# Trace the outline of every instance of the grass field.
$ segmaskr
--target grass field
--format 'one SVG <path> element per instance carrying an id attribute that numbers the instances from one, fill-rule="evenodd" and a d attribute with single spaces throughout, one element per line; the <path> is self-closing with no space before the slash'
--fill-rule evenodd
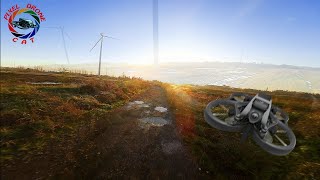
<path id="1" fill-rule="evenodd" d="M 297 140 L 296 148 L 287 156 L 281 157 L 273 156 L 264 151 L 251 140 L 241 144 L 239 133 L 222 132 L 211 127 L 204 121 L 203 111 L 207 103 L 218 98 L 226 98 L 233 92 L 245 92 L 253 95 L 259 91 L 250 89 L 235 89 L 225 86 L 210 86 L 176 85 L 152 81 L 146 81 L 138 78 L 98 76 L 72 73 L 63 73 L 47 72 L 25 69 L 2 68 L 0 83 L 1 87 L 0 94 L 1 99 L 0 110 L 1 154 L 0 158 L 3 169 L 7 168 L 12 169 L 21 162 L 32 164 L 34 158 L 45 156 L 67 157 L 67 152 L 81 149 L 83 142 L 91 141 L 94 134 L 101 130 L 100 122 L 107 124 L 109 119 L 108 114 L 119 107 L 121 107 L 134 97 L 155 85 L 160 85 L 165 91 L 170 106 L 169 108 L 175 120 L 175 126 L 185 145 L 197 164 L 201 169 L 199 173 L 203 173 L 207 177 L 218 179 L 282 179 L 315 179 L 320 176 L 320 94 L 299 93 L 283 91 L 267 92 L 273 96 L 273 103 L 287 111 L 290 117 L 289 125 L 295 133 Z M 92 151 L 90 147 L 83 153 Z M 56 154 L 48 154 L 48 149 Z M 116 122 L 111 122 L 110 127 Z"/>
<path id="2" fill-rule="evenodd" d="M 140 79 L 124 77 L 100 77 L 78 74 L 54 73 L 36 72 L 32 70 L 22 69 L 2 69 L 0 82 L 1 86 L 1 103 L 0 107 L 1 113 L 1 163 L 11 162 L 21 158 L 30 159 L 32 155 L 36 154 L 48 146 L 49 142 L 62 142 L 66 140 L 77 139 L 78 142 L 89 134 L 94 132 L 94 125 L 96 121 L 103 117 L 111 110 L 117 107 L 121 106 L 133 96 L 141 92 L 150 85 L 150 82 L 144 81 Z M 78 129 L 86 129 L 81 131 Z"/>

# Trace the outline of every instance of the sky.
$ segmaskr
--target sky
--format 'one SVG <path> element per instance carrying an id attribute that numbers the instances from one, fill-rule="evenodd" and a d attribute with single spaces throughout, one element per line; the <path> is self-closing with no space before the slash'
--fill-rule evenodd
<path id="1" fill-rule="evenodd" d="M 320 1 L 316 0 L 159 0 L 159 63 L 170 62 L 201 62 L 205 61 L 240 62 L 253 62 L 269 64 L 283 64 L 313 67 L 320 67 Z M 44 0 L 1 0 L 1 66 L 60 64 L 66 64 L 67 60 L 64 51 L 61 33 L 58 29 L 54 29 L 49 27 L 64 27 L 66 33 L 65 40 L 71 64 L 88 63 L 97 63 L 99 56 L 99 46 L 89 52 L 100 37 L 100 33 L 117 38 L 120 40 L 105 39 L 102 56 L 102 61 L 108 63 L 153 64 L 153 51 L 152 0 Z M 39 31 L 34 38 L 34 44 L 29 41 L 25 44 L 11 41 L 14 37 L 9 30 L 4 15 L 13 5 L 17 4 L 21 7 L 25 7 L 29 3 L 37 6 L 45 16 L 46 21 L 42 22 Z"/>

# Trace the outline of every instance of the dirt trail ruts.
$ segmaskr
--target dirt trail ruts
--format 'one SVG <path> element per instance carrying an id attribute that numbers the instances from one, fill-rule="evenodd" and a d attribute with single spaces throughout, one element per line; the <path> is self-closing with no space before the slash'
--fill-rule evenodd
<path id="1" fill-rule="evenodd" d="M 153 86 L 144 93 L 137 97 L 131 102 L 125 106 L 110 114 L 110 119 L 112 119 L 112 126 L 107 128 L 96 136 L 92 143 L 94 147 L 89 157 L 83 158 L 76 170 L 75 175 L 79 177 L 92 178 L 111 178 L 120 177 L 127 178 L 170 179 L 176 178 L 187 179 L 195 179 L 198 169 L 187 152 L 176 130 L 174 120 L 170 111 L 158 111 L 166 109 L 160 108 L 155 109 L 155 107 L 161 107 L 168 108 L 168 104 L 165 92 L 160 86 Z M 150 121 L 152 123 L 146 123 L 150 118 L 156 121 Z"/>
<path id="2" fill-rule="evenodd" d="M 100 120 L 94 123 L 93 129 L 85 141 L 75 142 L 70 137 L 66 142 L 60 143 L 56 143 L 52 142 L 44 153 L 40 152 L 37 156 L 33 156 L 28 160 L 22 160 L 1 170 L 1 177 L 4 179 L 46 179 L 50 178 L 57 179 L 101 179 L 118 178 L 125 179 L 129 178 L 138 179 L 197 179 L 199 176 L 198 167 L 184 146 L 175 125 L 174 119 L 168 106 L 167 98 L 164 89 L 159 86 L 154 85 L 149 89 L 133 98 L 131 102 L 107 114 L 106 119 Z"/>

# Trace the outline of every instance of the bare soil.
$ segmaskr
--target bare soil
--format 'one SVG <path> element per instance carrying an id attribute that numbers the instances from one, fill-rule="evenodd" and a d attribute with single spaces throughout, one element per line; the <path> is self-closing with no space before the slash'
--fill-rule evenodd
<path id="1" fill-rule="evenodd" d="M 132 101 L 141 101 L 149 106 L 138 106 L 126 105 L 115 110 L 109 114 L 107 119 L 98 121 L 94 123 L 94 130 L 86 142 L 79 142 L 75 139 L 70 137 L 70 140 L 65 142 L 51 142 L 49 147 L 44 152 L 40 152 L 30 159 L 23 159 L 19 162 L 7 165 L 2 168 L 2 179 L 45 179 L 49 178 L 76 179 L 101 179 L 118 178 L 149 179 L 194 179 L 199 177 L 198 168 L 182 141 L 176 128 L 174 119 L 169 108 L 165 92 L 160 86 L 152 86 L 150 89 L 132 99 Z M 169 122 L 161 126 L 155 126 L 141 121 L 142 118 L 152 118 L 154 117 L 161 118 Z M 155 107 L 161 107 L 168 108 L 168 111 L 162 112 L 155 110 Z"/>

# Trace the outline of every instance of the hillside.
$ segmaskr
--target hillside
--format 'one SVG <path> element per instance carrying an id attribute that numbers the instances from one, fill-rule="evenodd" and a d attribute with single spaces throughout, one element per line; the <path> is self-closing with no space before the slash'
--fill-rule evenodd
<path id="1" fill-rule="evenodd" d="M 207 103 L 218 98 L 228 97 L 232 92 L 245 92 L 253 95 L 259 91 L 250 89 L 236 89 L 225 86 L 211 86 L 177 85 L 145 80 L 123 76 L 117 77 L 87 75 L 72 73 L 45 72 L 27 69 L 21 69 L 1 68 L 1 103 L 0 107 L 1 113 L 1 179 L 31 179 L 56 178 L 71 179 L 114 178 L 118 177 L 127 178 L 165 178 L 200 179 L 207 178 L 256 179 L 284 178 L 288 179 L 301 178 L 314 179 L 319 176 L 320 160 L 319 146 L 320 142 L 320 94 L 313 94 L 281 91 L 267 92 L 272 95 L 274 103 L 289 113 L 290 120 L 289 125 L 293 130 L 297 138 L 297 146 L 288 156 L 282 157 L 273 156 L 265 152 L 253 142 L 240 143 L 240 134 L 222 132 L 212 128 L 203 120 L 203 110 Z"/>

